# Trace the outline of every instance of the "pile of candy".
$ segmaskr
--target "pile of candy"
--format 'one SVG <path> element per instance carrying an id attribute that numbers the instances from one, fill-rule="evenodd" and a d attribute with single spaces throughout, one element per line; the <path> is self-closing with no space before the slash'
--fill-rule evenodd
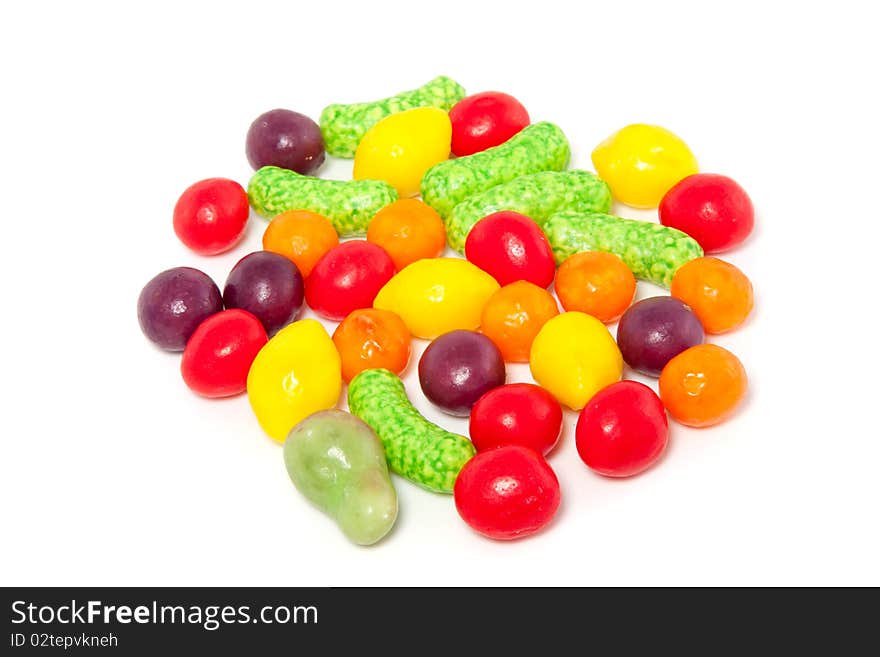
<path id="1" fill-rule="evenodd" d="M 745 395 L 748 378 L 734 354 L 704 339 L 742 325 L 753 306 L 750 280 L 732 264 L 703 254 L 730 250 L 747 238 L 755 222 L 751 200 L 729 177 L 700 173 L 688 145 L 671 132 L 653 125 L 628 125 L 598 145 L 591 156 L 597 173 L 569 169 L 569 141 L 556 124 L 531 122 L 526 109 L 510 95 L 490 91 L 470 96 L 455 81 L 441 76 L 418 89 L 375 102 L 327 106 L 317 123 L 294 111 L 274 110 L 256 118 L 247 135 L 246 152 L 255 172 L 246 191 L 235 181 L 216 178 L 197 182 L 183 193 L 172 213 L 175 233 L 194 252 L 208 256 L 232 249 L 242 237 L 251 207 L 268 220 L 261 251 L 244 256 L 231 271 L 223 291 L 200 270 L 182 267 L 160 273 L 141 291 L 137 312 L 144 335 L 163 349 L 183 352 L 181 371 L 187 387 L 209 398 L 246 393 L 262 430 L 283 445 L 286 467 L 297 490 L 334 519 L 353 542 L 371 545 L 387 534 L 397 517 L 397 497 L 388 469 L 433 492 L 453 493 L 458 514 L 475 530 L 496 540 L 531 535 L 551 521 L 560 504 L 560 486 L 545 456 L 556 446 L 563 422 L 562 405 L 580 412 L 575 432 L 578 455 L 591 470 L 609 477 L 632 477 L 656 463 L 668 443 L 667 413 L 681 424 L 702 428 L 729 418 Z M 409 401 L 399 375 L 408 367 L 413 337 L 432 341 L 418 362 L 418 378 L 425 397 L 447 414 L 470 417 L 470 440 L 427 421 Z M 354 159 L 353 181 L 326 180 L 314 177 L 326 155 Z M 613 200 L 638 208 L 659 208 L 659 224 L 611 216 Z M 505 363 L 528 363 L 536 384 L 506 384 Z M 634 302 L 637 277 L 671 289 L 671 294 Z M 331 337 L 317 320 L 296 320 L 305 302 L 320 317 L 340 322 Z M 624 365 L 659 380 L 659 395 L 643 383 L 621 379 Z M 349 413 L 334 409 L 346 382 Z M 447 244 L 466 258 L 441 257 Z M 605 325 L 619 320 L 616 341 Z"/>

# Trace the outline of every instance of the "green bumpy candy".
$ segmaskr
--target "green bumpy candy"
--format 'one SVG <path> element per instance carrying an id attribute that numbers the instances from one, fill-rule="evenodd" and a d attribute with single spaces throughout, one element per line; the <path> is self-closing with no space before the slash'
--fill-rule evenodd
<path id="1" fill-rule="evenodd" d="M 474 445 L 464 436 L 451 433 L 430 422 L 419 413 L 408 399 L 403 383 L 396 375 L 386 369 L 370 369 L 360 373 L 349 383 L 348 400 L 350 411 L 360 418 L 376 432 L 384 445 L 386 456 L 392 471 L 431 491 L 443 493 L 452 493 L 456 478 L 463 465 L 475 455 Z"/>
<path id="2" fill-rule="evenodd" d="M 545 171 L 562 171 L 570 160 L 570 147 L 566 137 L 559 127 L 549 122 L 542 122 L 528 126 L 505 142 L 495 147 L 471 155 L 444 161 L 433 166 L 424 175 L 421 185 L 421 194 L 424 201 L 438 212 L 446 220 L 455 206 L 470 197 L 524 175 Z"/>
<path id="3" fill-rule="evenodd" d="M 448 111 L 465 96 L 465 90 L 460 84 L 445 76 L 439 76 L 419 88 L 377 101 L 348 104 L 331 104 L 323 109 L 319 121 L 326 152 L 334 156 L 344 158 L 353 158 L 359 143 L 366 132 L 382 119 L 392 114 L 416 108 L 433 106 Z"/>
<path id="4" fill-rule="evenodd" d="M 329 410 L 312 414 L 301 421 L 292 429 L 285 442 L 283 452 L 286 469 L 296 488 L 317 507 L 335 519 L 348 538 L 359 545 L 372 545 L 388 533 L 396 520 L 398 509 L 397 496 L 389 474 L 382 444 L 371 428 L 353 415 L 337 410 Z"/>
<path id="5" fill-rule="evenodd" d="M 384 181 L 368 180 L 346 181 L 320 179 L 302 175 L 290 170 L 267 165 L 258 170 L 251 179 L 248 186 L 248 196 L 250 204 L 258 214 L 270 219 L 283 212 L 296 209 L 308 210 L 329 217 L 339 236 L 364 235 L 370 221 L 379 210 L 397 200 L 398 195 L 395 189 Z"/>
<path id="6" fill-rule="evenodd" d="M 455 206 L 446 223 L 447 236 L 450 246 L 462 254 L 467 236 L 474 224 L 487 215 L 500 211 L 513 211 L 526 215 L 541 225 L 553 214 L 561 211 L 594 212 L 608 212 L 613 202 L 609 186 L 595 174 L 581 170 L 561 171 L 546 171 L 522 176 L 509 182 L 498 185 L 469 198 Z"/>
<path id="7" fill-rule="evenodd" d="M 560 212 L 550 217 L 543 227 L 554 253 L 557 265 L 575 253 L 586 251 L 603 251 L 615 254 L 628 266 L 636 277 L 669 288 L 673 277 L 678 268 L 690 261 L 703 255 L 703 250 L 695 240 L 683 232 L 673 228 L 650 222 L 622 218 L 598 212 L 579 213 L 575 212 Z"/>

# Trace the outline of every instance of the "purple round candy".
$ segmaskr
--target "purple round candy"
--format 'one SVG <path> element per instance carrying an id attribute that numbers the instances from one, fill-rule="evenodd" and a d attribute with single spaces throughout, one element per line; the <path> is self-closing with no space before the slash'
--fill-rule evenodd
<path id="1" fill-rule="evenodd" d="M 700 321 L 688 306 L 679 300 L 668 296 L 646 298 L 629 307 L 621 318 L 617 329 L 617 342 L 624 360 L 632 368 L 647 375 L 657 377 L 669 360 L 683 351 L 704 341 L 704 330 Z"/>
<path id="2" fill-rule="evenodd" d="M 251 165 L 255 170 L 265 166 L 274 166 L 292 170 L 301 174 L 310 175 L 320 167 L 325 158 L 325 150 L 319 126 L 310 118 L 300 113 L 284 109 L 275 109 L 261 115 L 250 126 L 246 140 L 246 154 Z"/>
<path id="3" fill-rule="evenodd" d="M 418 369 L 420 385 L 426 397 L 445 412 L 458 416 L 467 416 L 475 402 L 486 392 L 505 383 L 506 373 L 502 355 L 494 343 L 486 336 L 473 331 L 455 330 L 437 337 L 427 348 L 420 359 Z"/>
<path id="4" fill-rule="evenodd" d="M 257 251 L 242 258 L 233 268 L 228 277 L 224 288 L 223 299 L 226 308 L 238 308 L 248 311 L 258 318 L 270 336 L 295 319 L 303 306 L 304 290 L 303 278 L 296 265 L 284 256 L 269 251 Z"/>
<path id="5" fill-rule="evenodd" d="M 222 298 L 218 287 L 210 277 L 202 271 L 188 267 L 177 267 L 162 272 L 148 282 L 139 295 L 137 309 L 140 327 L 146 337 L 161 348 L 170 351 L 182 351 L 190 337 L 202 321 L 223 309 Z"/>

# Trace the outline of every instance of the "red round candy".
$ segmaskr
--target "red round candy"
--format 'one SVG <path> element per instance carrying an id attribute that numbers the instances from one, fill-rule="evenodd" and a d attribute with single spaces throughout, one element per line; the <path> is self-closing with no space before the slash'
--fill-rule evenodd
<path id="1" fill-rule="evenodd" d="M 471 409 L 469 433 L 471 440 L 478 451 L 509 445 L 520 445 L 545 455 L 553 449 L 559 439 L 563 418 L 561 406 L 551 394 L 539 386 L 527 383 L 515 383 L 497 387 L 483 395 Z"/>
<path id="2" fill-rule="evenodd" d="M 626 380 L 612 384 L 599 391 L 582 410 L 576 426 L 576 444 L 579 455 L 586 465 L 600 474 L 612 477 L 626 477 L 635 475 L 645 470 L 658 460 L 666 447 L 668 439 L 668 423 L 664 407 L 660 399 L 652 389 L 638 382 Z"/>
<path id="3" fill-rule="evenodd" d="M 457 156 L 464 156 L 485 150 L 503 143 L 530 124 L 530 117 L 524 106 L 515 98 L 507 94 L 499 92 L 483 92 L 466 97 L 453 106 L 449 113 L 452 126 L 451 150 Z"/>
<path id="4" fill-rule="evenodd" d="M 539 226 L 530 218 L 517 212 L 503 211 L 485 216 L 473 226 L 466 239 L 465 254 L 469 261 L 495 278 L 501 286 L 520 280 L 525 280 L 546 289 L 552 282 L 555 274 L 555 265 L 552 250 L 546 236 Z"/>
<path id="5" fill-rule="evenodd" d="M 505 540 L 520 538 L 533 534 L 549 523 L 558 509 L 561 498 L 558 480 L 554 472 L 544 458 L 533 450 L 515 444 L 477 453 L 463 468 L 455 481 L 454 498 L 457 510 L 462 519 L 477 532 L 492 539 Z"/>
<path id="6" fill-rule="evenodd" d="M 372 307 L 373 302 L 380 289 L 391 279 L 395 271 L 393 262 L 385 250 L 375 244 L 362 240 L 354 240 L 339 244 L 323 255 L 318 261 L 305 281 L 305 296 L 307 304 L 319 315 L 335 321 L 341 321 L 353 310 Z"/>
<path id="7" fill-rule="evenodd" d="M 667 192 L 659 205 L 659 217 L 662 224 L 683 231 L 695 239 L 707 254 L 726 251 L 742 243 L 754 228 L 754 210 L 751 200 L 743 188 L 731 178 L 719 174 L 699 173 L 684 178 Z"/>
<path id="8" fill-rule="evenodd" d="M 196 183 L 185 190 L 176 203 L 173 214 L 173 224 L 176 235 L 188 247 L 200 255 L 214 255 L 228 250 L 238 243 L 243 236 L 249 213 L 249 206 L 246 192 L 237 182 L 223 178 L 211 178 Z"/>
<path id="9" fill-rule="evenodd" d="M 248 373 L 254 358 L 267 341 L 267 334 L 261 322 L 249 312 L 239 309 L 223 310 L 203 321 L 188 340 L 181 362 L 181 373 L 187 386 L 195 392 L 203 396 L 213 398 L 233 396 L 245 392 Z"/>

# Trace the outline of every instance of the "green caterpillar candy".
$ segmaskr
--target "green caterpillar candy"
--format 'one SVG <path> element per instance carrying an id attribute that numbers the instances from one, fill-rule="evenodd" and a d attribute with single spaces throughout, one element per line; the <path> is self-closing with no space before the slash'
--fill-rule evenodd
<path id="1" fill-rule="evenodd" d="M 500 211 L 514 211 L 526 215 L 541 225 L 553 214 L 564 210 L 606 212 L 611 209 L 612 197 L 609 186 L 593 173 L 581 170 L 560 171 L 547 171 L 526 175 L 496 186 L 469 198 L 455 206 L 446 223 L 447 235 L 450 246 L 457 251 L 463 252 L 467 236 L 474 224 L 487 215 Z"/>
<path id="2" fill-rule="evenodd" d="M 285 211 L 296 209 L 309 210 L 328 217 L 340 236 L 363 235 L 373 216 L 382 208 L 398 199 L 397 191 L 384 181 L 369 180 L 349 181 L 328 180 L 302 175 L 290 170 L 267 165 L 258 170 L 251 179 L 248 186 L 248 197 L 251 205 L 257 213 L 267 218 L 271 218 Z"/>
<path id="3" fill-rule="evenodd" d="M 401 93 L 378 101 L 349 104 L 332 104 L 324 108 L 320 116 L 319 122 L 326 152 L 334 156 L 344 158 L 353 158 L 362 137 L 371 127 L 389 115 L 411 109 L 430 106 L 437 107 L 447 111 L 465 96 L 465 89 L 459 84 L 446 76 L 439 76 L 417 89 Z"/>
<path id="4" fill-rule="evenodd" d="M 385 369 L 364 370 L 349 383 L 348 400 L 350 411 L 373 429 L 382 441 L 390 468 L 396 473 L 431 491 L 443 493 L 452 493 L 456 477 L 463 466 L 476 453 L 473 444 L 463 436 L 451 433 L 425 419 L 409 401 L 403 383 L 396 375 Z"/>
<path id="5" fill-rule="evenodd" d="M 651 222 L 627 219 L 596 212 L 560 212 L 550 217 L 543 227 L 554 253 L 557 265 L 575 253 L 585 251 L 605 251 L 618 255 L 631 270 L 635 276 L 668 288 L 675 273 L 679 267 L 693 259 L 703 256 L 703 250 L 697 242 L 682 231 Z"/>
<path id="6" fill-rule="evenodd" d="M 493 187 L 510 181 L 521 176 L 542 171 L 561 171 L 567 166 L 570 156 L 570 147 L 567 139 L 559 127 L 549 122 L 542 122 L 528 126 L 502 144 L 475 154 L 441 162 L 430 168 L 424 175 L 421 185 L 421 194 L 424 201 L 438 212 L 444 219 L 448 218 L 454 207 L 466 199 Z"/>

